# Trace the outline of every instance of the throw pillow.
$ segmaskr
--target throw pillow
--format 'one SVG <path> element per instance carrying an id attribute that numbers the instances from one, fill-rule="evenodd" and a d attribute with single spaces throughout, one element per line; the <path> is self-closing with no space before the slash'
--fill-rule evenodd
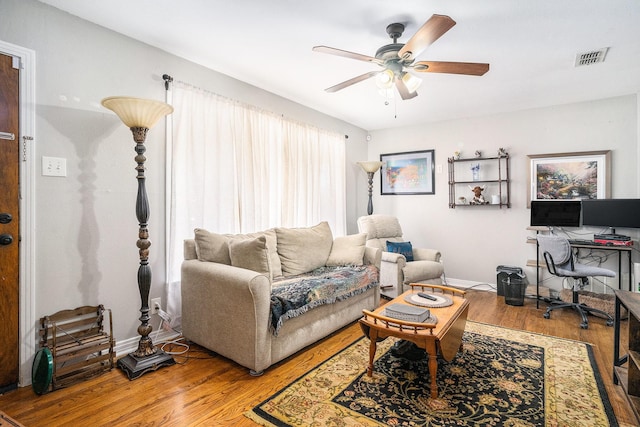
<path id="1" fill-rule="evenodd" d="M 263 235 L 252 239 L 241 238 L 237 239 L 230 239 L 228 244 L 230 257 L 232 266 L 251 270 L 267 276 L 271 282 L 273 276 L 271 270 L 269 255 L 267 247 L 267 238 Z"/>
<path id="2" fill-rule="evenodd" d="M 395 242 L 387 241 L 387 252 L 398 253 L 405 256 L 406 261 L 410 262 L 414 260 L 411 242 Z"/>
<path id="3" fill-rule="evenodd" d="M 229 253 L 229 247 L 228 243 L 230 239 L 254 239 L 260 236 L 265 236 L 273 277 L 278 277 L 282 276 L 282 270 L 280 262 L 280 258 L 277 252 L 277 237 L 274 229 L 261 232 L 246 234 L 222 234 L 213 233 L 203 229 L 196 228 L 195 233 L 196 253 L 199 260 L 226 264 L 232 265 Z"/>
<path id="4" fill-rule="evenodd" d="M 230 234 L 226 235 L 229 239 L 255 239 L 256 237 L 265 236 L 270 262 L 273 278 L 282 276 L 282 269 L 279 256 L 277 252 L 277 237 L 274 229 L 271 229 L 261 232 L 234 235 Z"/>
<path id="5" fill-rule="evenodd" d="M 322 222 L 314 227 L 304 228 L 276 228 L 277 242 L 277 251 L 280 256 L 283 274 L 285 276 L 292 276 L 308 272 L 320 267 L 325 266 L 331 250 L 333 239 L 331 230 L 327 222 Z"/>
<path id="6" fill-rule="evenodd" d="M 329 266 L 335 266 L 354 265 L 358 266 L 363 265 L 363 260 L 367 235 L 366 233 L 357 234 L 335 238 L 326 265 Z"/>
<path id="7" fill-rule="evenodd" d="M 231 265 L 231 260 L 229 256 L 228 242 L 228 237 L 220 234 L 213 233 L 203 229 L 196 228 L 195 233 L 196 253 L 199 260 L 219 263 Z"/>

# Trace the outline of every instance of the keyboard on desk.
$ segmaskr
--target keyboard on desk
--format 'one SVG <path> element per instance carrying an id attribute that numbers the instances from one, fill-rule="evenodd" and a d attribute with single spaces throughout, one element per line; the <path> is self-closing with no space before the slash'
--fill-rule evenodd
<path id="1" fill-rule="evenodd" d="M 592 240 L 580 239 L 568 239 L 570 244 L 573 245 L 578 245 L 599 246 L 607 246 L 607 244 L 606 243 L 596 242 Z"/>

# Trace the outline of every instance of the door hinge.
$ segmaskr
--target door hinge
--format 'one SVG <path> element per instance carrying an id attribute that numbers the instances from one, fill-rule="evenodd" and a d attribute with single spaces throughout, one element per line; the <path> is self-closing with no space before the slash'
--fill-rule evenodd
<path id="1" fill-rule="evenodd" d="M 19 57 L 13 56 L 12 59 L 12 67 L 19 70 L 22 69 L 21 58 Z"/>

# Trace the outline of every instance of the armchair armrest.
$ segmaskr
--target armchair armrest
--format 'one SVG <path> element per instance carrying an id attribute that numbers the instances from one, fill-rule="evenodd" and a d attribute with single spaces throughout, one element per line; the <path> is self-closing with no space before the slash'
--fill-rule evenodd
<path id="1" fill-rule="evenodd" d="M 413 248 L 414 260 L 418 260 L 420 261 L 424 260 L 431 261 L 440 262 L 441 255 L 440 251 L 435 249 L 417 248 Z"/>
<path id="2" fill-rule="evenodd" d="M 398 253 L 388 252 L 384 251 L 386 252 L 382 252 L 381 258 L 382 262 L 386 262 L 395 264 L 399 264 L 398 266 L 401 270 L 406 264 L 406 258 L 402 255 Z"/>

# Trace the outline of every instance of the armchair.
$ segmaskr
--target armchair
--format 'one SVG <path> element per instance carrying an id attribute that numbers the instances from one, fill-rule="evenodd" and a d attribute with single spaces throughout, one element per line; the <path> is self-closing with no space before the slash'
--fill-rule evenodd
<path id="1" fill-rule="evenodd" d="M 435 249 L 417 248 L 411 247 L 413 261 L 407 261 L 407 257 L 401 253 L 389 252 L 388 247 L 388 242 L 395 243 L 410 243 L 404 241 L 401 227 L 396 217 L 387 215 L 369 215 L 358 218 L 357 223 L 359 232 L 367 234 L 366 246 L 378 248 L 382 251 L 382 256 L 380 270 L 380 276 L 381 294 L 390 297 L 394 297 L 409 289 L 409 283 L 419 283 L 442 284 L 441 277 L 445 271 L 441 261 L 441 253 Z"/>

